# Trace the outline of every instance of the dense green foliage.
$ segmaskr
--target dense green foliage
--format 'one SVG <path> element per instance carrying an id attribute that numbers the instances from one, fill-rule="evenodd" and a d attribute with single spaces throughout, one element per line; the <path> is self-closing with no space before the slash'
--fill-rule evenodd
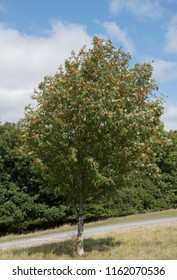
<path id="1" fill-rule="evenodd" d="M 82 48 L 78 55 L 74 53 L 65 63 L 53 77 L 45 77 L 36 90 L 33 97 L 37 102 L 36 108 L 26 107 L 26 115 L 22 123 L 17 125 L 8 123 L 0 126 L 0 234 L 11 232 L 20 232 L 43 227 L 51 227 L 74 219 L 74 208 L 80 218 L 84 214 L 87 220 L 176 207 L 176 167 L 177 136 L 175 132 L 165 132 L 160 117 L 163 112 L 162 100 L 158 96 L 158 87 L 152 79 L 152 67 L 148 64 L 136 64 L 130 68 L 130 56 L 119 49 L 115 49 L 111 42 L 94 37 L 92 49 Z"/>
<path id="2" fill-rule="evenodd" d="M 163 112 L 162 101 L 157 91 L 158 87 L 152 77 L 152 68 L 150 64 L 136 64 L 131 68 L 130 63 L 131 57 L 120 49 L 116 50 L 111 41 L 94 36 L 91 49 L 82 48 L 78 54 L 72 52 L 71 57 L 66 60 L 64 64 L 53 77 L 45 77 L 36 90 L 33 97 L 37 103 L 37 107 L 27 106 L 23 123 L 24 135 L 30 148 L 37 156 L 38 160 L 42 162 L 44 168 L 53 180 L 53 192 L 62 193 L 66 198 L 76 209 L 78 225 L 78 255 L 84 255 L 83 241 L 82 237 L 84 225 L 84 216 L 86 207 L 111 195 L 121 187 L 129 173 L 140 171 L 148 176 L 158 172 L 158 167 L 156 163 L 157 154 L 162 153 L 163 139 L 163 125 L 160 118 Z"/>
<path id="3" fill-rule="evenodd" d="M 52 227 L 63 223 L 75 221 L 72 215 L 72 205 L 68 204 L 63 196 L 54 197 L 48 190 L 47 186 L 49 185 L 41 171 L 33 158 L 23 152 L 23 142 L 20 136 L 20 128 L 14 124 L 7 123 L 0 126 L 0 235 L 12 232 L 23 232 L 43 228 Z M 133 176 L 127 180 L 127 186 L 118 190 L 112 198 L 92 204 L 86 208 L 85 216 L 87 220 L 91 220 L 109 217 L 125 215 L 136 213 L 173 208 L 177 208 L 177 135 L 176 130 L 166 133 L 169 140 L 164 147 L 163 155 L 158 163 L 162 173 L 160 178 Z"/>
<path id="4" fill-rule="evenodd" d="M 19 127 L 14 124 L 7 123 L 0 126 L 0 235 L 10 232 L 23 232 L 27 230 L 32 230 L 36 228 L 54 226 L 62 223 L 67 211 L 67 207 L 63 205 L 62 201 L 56 202 L 56 199 L 49 194 L 46 188 L 47 184 L 41 171 L 36 164 L 33 158 L 23 152 L 23 148 L 21 134 Z"/>

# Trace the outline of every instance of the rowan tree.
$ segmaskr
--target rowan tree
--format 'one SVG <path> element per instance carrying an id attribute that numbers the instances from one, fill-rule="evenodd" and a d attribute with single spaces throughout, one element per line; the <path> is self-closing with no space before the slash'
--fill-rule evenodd
<path id="1" fill-rule="evenodd" d="M 157 150 L 161 150 L 163 145 L 162 133 L 163 127 L 160 118 L 163 111 L 162 101 L 158 94 L 158 87 L 152 78 L 152 66 L 148 64 L 137 64 L 130 66 L 131 57 L 120 49 L 116 49 L 110 40 L 105 40 L 94 36 L 90 50 L 83 46 L 78 54 L 72 53 L 55 75 L 45 77 L 34 92 L 33 98 L 38 103 L 35 107 L 27 106 L 24 120 L 25 136 L 28 140 L 29 145 L 36 154 L 36 162 L 41 163 L 54 180 L 54 189 L 66 195 L 68 200 L 72 202 L 77 211 L 78 229 L 78 252 L 81 256 L 84 252 L 82 236 L 84 224 L 84 208 L 86 204 L 101 197 L 114 193 L 124 175 L 129 172 L 140 168 L 150 174 L 157 168 L 154 162 Z"/>

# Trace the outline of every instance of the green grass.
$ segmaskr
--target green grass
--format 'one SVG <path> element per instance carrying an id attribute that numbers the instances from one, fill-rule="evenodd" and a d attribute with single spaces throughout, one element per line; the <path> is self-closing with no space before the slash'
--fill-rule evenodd
<path id="1" fill-rule="evenodd" d="M 111 218 L 103 220 L 100 220 L 96 222 L 88 223 L 85 224 L 85 228 L 93 227 L 115 223 L 121 223 L 137 221 L 144 220 L 160 218 L 171 217 L 177 217 L 177 209 L 169 209 L 171 210 L 167 210 L 155 212 L 151 212 L 149 213 L 132 215 L 123 217 Z M 2 242 L 20 239 L 27 238 L 37 237 L 37 236 L 55 233 L 58 233 L 67 231 L 72 230 L 72 231 L 76 230 L 76 225 L 71 226 L 69 225 L 65 225 L 57 228 L 41 231 L 37 231 L 26 234 L 22 234 L 14 235 L 15 234 L 5 236 L 0 238 L 0 242 Z"/>

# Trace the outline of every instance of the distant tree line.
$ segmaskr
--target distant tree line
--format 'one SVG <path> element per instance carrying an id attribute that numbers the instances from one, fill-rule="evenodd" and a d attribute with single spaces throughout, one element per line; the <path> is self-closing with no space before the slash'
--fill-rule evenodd
<path id="1" fill-rule="evenodd" d="M 66 223 L 73 223 L 75 220 L 72 202 L 68 203 L 66 196 L 62 193 L 51 193 L 51 186 L 52 182 L 46 172 L 41 166 L 33 153 L 26 153 L 24 147 L 24 139 L 19 124 L 10 123 L 0 124 L 0 235 L 4 235 L 8 233 L 19 233 L 54 227 Z M 140 172 L 131 172 L 126 176 L 122 182 L 122 187 L 117 189 L 113 198 L 107 199 L 101 196 L 99 201 L 90 204 L 86 207 L 85 216 L 85 220 L 88 221 L 105 218 L 168 209 L 177 207 L 177 131 L 171 131 L 169 132 L 163 132 L 168 141 L 164 144 L 163 151 L 159 156 L 156 163 L 160 169 L 160 176 L 150 176 Z"/>

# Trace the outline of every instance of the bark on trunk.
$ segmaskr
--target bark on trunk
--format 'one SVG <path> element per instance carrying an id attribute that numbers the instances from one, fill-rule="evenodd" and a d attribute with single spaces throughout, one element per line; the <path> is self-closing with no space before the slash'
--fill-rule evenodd
<path id="1" fill-rule="evenodd" d="M 80 203 L 78 213 L 78 224 L 77 241 L 77 252 L 79 256 L 83 256 L 84 254 L 83 236 L 84 224 L 84 216 L 83 201 L 81 197 L 80 199 Z"/>

